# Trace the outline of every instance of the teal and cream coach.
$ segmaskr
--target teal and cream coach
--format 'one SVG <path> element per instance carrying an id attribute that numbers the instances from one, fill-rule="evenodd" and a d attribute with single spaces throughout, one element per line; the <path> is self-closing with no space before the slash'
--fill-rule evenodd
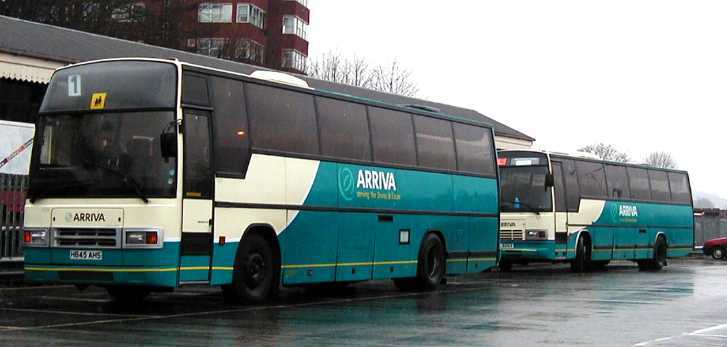
<path id="1" fill-rule="evenodd" d="M 25 271 L 28 281 L 102 285 L 116 298 L 142 297 L 150 291 L 170 289 L 187 284 L 220 285 L 229 296 L 261 301 L 283 286 L 328 282 L 349 282 L 392 278 L 400 288 L 432 289 L 442 281 L 442 275 L 480 272 L 496 265 L 499 236 L 499 184 L 492 128 L 482 124 L 442 114 L 438 110 L 415 105 L 395 105 L 309 88 L 304 81 L 280 73 L 258 72 L 249 76 L 172 61 L 145 59 L 114 59 L 81 64 L 59 69 L 52 78 L 38 120 L 25 222 Z"/>
<path id="2" fill-rule="evenodd" d="M 642 269 L 657 270 L 666 265 L 667 257 L 687 256 L 693 248 L 694 232 L 691 191 L 687 172 L 605 161 L 537 151 L 501 151 L 498 159 L 501 181 L 501 268 L 508 270 L 513 263 L 525 264 L 529 262 L 546 261 L 570 262 L 573 270 L 579 272 L 607 265 L 610 260 L 631 260 L 637 262 Z"/>

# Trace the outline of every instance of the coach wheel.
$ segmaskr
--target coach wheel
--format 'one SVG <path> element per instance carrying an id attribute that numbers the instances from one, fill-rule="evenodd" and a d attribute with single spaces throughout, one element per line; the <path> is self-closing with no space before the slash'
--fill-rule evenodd
<path id="1" fill-rule="evenodd" d="M 654 254 L 652 259 L 638 261 L 639 269 L 642 271 L 658 271 L 667 265 L 667 253 L 668 247 L 665 239 L 661 236 L 659 236 L 654 246 Z"/>
<path id="2" fill-rule="evenodd" d="M 129 304 L 133 304 L 140 303 L 150 294 L 150 290 L 148 288 L 136 286 L 110 286 L 105 288 L 106 289 L 113 302 L 120 303 Z"/>
<path id="3" fill-rule="evenodd" d="M 278 276 L 279 272 L 275 262 L 273 249 L 269 242 L 258 234 L 252 234 L 245 237 L 239 245 L 235 268 L 233 274 L 233 284 L 223 287 L 223 292 L 228 299 L 241 299 L 247 302 L 262 302 L 270 298 L 277 290 L 279 281 Z"/>
<path id="4" fill-rule="evenodd" d="M 501 273 L 502 272 L 508 272 L 512 271 L 513 263 L 509 261 L 501 260 L 498 266 Z"/>
<path id="5" fill-rule="evenodd" d="M 718 247 L 714 249 L 712 253 L 712 258 L 716 260 L 720 260 L 725 258 L 725 249 L 722 247 Z"/>
<path id="6" fill-rule="evenodd" d="M 443 280 L 446 270 L 446 266 L 444 246 L 438 235 L 429 233 L 423 241 L 419 253 L 417 265 L 417 277 L 410 279 L 395 279 L 394 283 L 400 290 L 417 290 L 428 291 L 435 290 Z"/>
<path id="7" fill-rule="evenodd" d="M 576 258 L 571 261 L 571 271 L 577 273 L 586 272 L 590 270 L 591 264 L 591 248 L 589 243 L 584 236 L 580 236 L 578 240 L 576 248 Z"/>

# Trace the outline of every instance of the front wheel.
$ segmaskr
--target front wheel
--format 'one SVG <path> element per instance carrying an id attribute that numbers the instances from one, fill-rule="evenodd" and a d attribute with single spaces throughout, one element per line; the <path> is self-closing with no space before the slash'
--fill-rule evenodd
<path id="1" fill-rule="evenodd" d="M 591 268 L 591 250 L 590 243 L 585 239 L 586 238 L 582 236 L 578 238 L 576 250 L 576 258 L 571 261 L 571 271 L 577 273 L 588 272 Z"/>
<path id="2" fill-rule="evenodd" d="M 412 290 L 431 291 L 436 289 L 442 281 L 445 275 L 446 269 L 446 265 L 444 245 L 438 236 L 434 234 L 428 234 L 422 243 L 418 257 L 417 268 L 417 277 L 409 279 L 395 279 L 393 283 L 401 290 Z"/>
<path id="3" fill-rule="evenodd" d="M 725 250 L 724 248 L 720 246 L 715 248 L 712 253 L 712 258 L 716 260 L 721 260 L 725 258 Z"/>
<path id="4" fill-rule="evenodd" d="M 233 284 L 223 287 L 223 292 L 228 299 L 237 300 L 241 299 L 247 302 L 259 303 L 269 299 L 277 291 L 279 281 L 278 277 L 279 271 L 275 261 L 273 248 L 268 241 L 258 234 L 252 234 L 244 238 L 239 246 L 233 277 Z"/>

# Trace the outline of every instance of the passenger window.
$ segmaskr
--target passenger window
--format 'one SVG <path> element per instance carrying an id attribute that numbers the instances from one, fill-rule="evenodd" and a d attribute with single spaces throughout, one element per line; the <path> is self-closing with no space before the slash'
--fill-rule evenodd
<path id="1" fill-rule="evenodd" d="M 654 170 L 648 170 L 650 180 L 651 184 L 651 192 L 652 200 L 664 202 L 669 202 L 670 200 L 669 184 L 666 172 L 662 171 Z"/>
<path id="2" fill-rule="evenodd" d="M 250 134 L 253 146 L 258 149 L 303 154 L 319 154 L 319 149 L 316 119 L 312 95 L 271 87 L 249 83 L 245 83 L 245 89 L 247 96 L 248 114 L 250 118 Z"/>
<path id="3" fill-rule="evenodd" d="M 182 103 L 205 106 L 209 106 L 209 92 L 206 78 L 204 76 L 195 74 L 194 73 L 184 72 L 183 74 L 182 89 Z"/>
<path id="4" fill-rule="evenodd" d="M 567 212 L 566 195 L 565 186 L 563 180 L 563 172 L 562 163 L 560 162 L 553 161 L 552 166 L 554 181 L 554 187 L 553 187 L 555 199 L 555 212 Z"/>
<path id="5" fill-rule="evenodd" d="M 579 188 L 576 168 L 573 160 L 563 160 L 563 174 L 566 190 L 566 194 L 567 212 L 578 212 L 579 208 L 580 200 L 580 192 Z"/>
<path id="6" fill-rule="evenodd" d="M 628 180 L 627 176 L 626 167 L 622 166 L 614 165 L 605 165 L 607 182 L 608 190 L 608 196 L 615 199 L 624 198 L 630 198 L 630 191 L 628 185 Z"/>
<path id="7" fill-rule="evenodd" d="M 688 176 L 684 173 L 680 173 L 670 172 L 668 175 L 671 190 L 671 194 L 672 202 L 690 204 L 692 203 L 691 198 L 691 194 L 689 186 Z"/>
<path id="8" fill-rule="evenodd" d="M 651 200 L 651 193 L 647 171 L 644 169 L 631 167 L 627 167 L 627 172 L 629 177 L 631 197 L 632 199 L 643 200 Z"/>
<path id="9" fill-rule="evenodd" d="M 496 162 L 491 129 L 456 123 L 453 125 L 457 156 L 458 171 L 466 173 L 470 173 L 487 176 L 496 176 L 495 166 Z"/>
<path id="10" fill-rule="evenodd" d="M 576 161 L 576 167 L 578 174 L 578 179 L 580 187 L 580 191 L 583 196 L 601 198 L 607 196 L 606 191 L 606 185 L 604 167 L 602 164 L 593 162 L 580 161 Z"/>
<path id="11" fill-rule="evenodd" d="M 371 125 L 373 148 L 373 156 L 375 161 L 384 164 L 399 164 L 413 166 L 417 165 L 414 141 L 414 136 L 411 117 L 409 114 L 375 107 L 369 107 L 369 113 Z"/>
<path id="12" fill-rule="evenodd" d="M 184 198 L 212 198 L 213 181 L 210 163 L 210 149 L 209 113 L 200 111 L 186 110 L 184 116 Z"/>
<path id="13" fill-rule="evenodd" d="M 214 112 L 215 146 L 215 164 L 217 173 L 242 177 L 246 170 L 250 155 L 247 116 L 244 103 L 243 83 L 235 80 L 211 77 L 212 92 Z"/>
<path id="14" fill-rule="evenodd" d="M 371 154 L 370 137 L 365 106 L 354 103 L 325 98 L 316 97 L 321 140 L 321 154 L 329 157 L 366 161 L 371 161 Z"/>
<path id="15" fill-rule="evenodd" d="M 414 121 L 416 133 L 416 141 L 419 166 L 427 168 L 449 170 L 456 170 L 456 161 L 455 157 L 451 123 L 449 121 L 421 116 L 414 116 Z"/>

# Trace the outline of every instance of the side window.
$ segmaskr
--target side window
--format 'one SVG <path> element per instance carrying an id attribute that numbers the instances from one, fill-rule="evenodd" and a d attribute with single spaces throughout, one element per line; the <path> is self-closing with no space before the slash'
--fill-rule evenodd
<path id="1" fill-rule="evenodd" d="M 313 101 L 313 96 L 306 94 L 283 89 L 254 84 L 246 82 L 245 86 L 247 107 L 250 120 L 252 144 L 256 149 L 268 150 L 304 154 L 319 154 L 319 149 L 316 119 Z"/>
<path id="2" fill-rule="evenodd" d="M 566 194 L 564 182 L 562 162 L 552 161 L 552 167 L 554 179 L 554 187 L 551 189 L 554 189 L 555 203 L 555 212 L 567 212 L 566 198 Z"/>
<path id="3" fill-rule="evenodd" d="M 190 110 L 186 110 L 184 116 L 184 198 L 212 198 L 213 181 L 210 164 L 210 142 L 209 119 L 209 112 Z"/>
<path id="4" fill-rule="evenodd" d="M 630 198 L 630 191 L 628 185 L 628 180 L 626 171 L 626 167 L 622 166 L 614 165 L 605 165 L 607 182 L 608 190 L 608 196 L 612 198 Z"/>
<path id="5" fill-rule="evenodd" d="M 215 147 L 215 166 L 218 173 L 241 176 L 245 173 L 249 159 L 249 139 L 247 126 L 247 117 L 244 102 L 243 82 L 215 77 L 211 77 L 212 92 L 214 113 Z"/>
<path id="6" fill-rule="evenodd" d="M 691 204 L 691 194 L 689 186 L 688 176 L 684 173 L 680 173 L 670 172 L 668 175 L 671 190 L 671 194 L 672 202 L 680 203 Z"/>
<path id="7" fill-rule="evenodd" d="M 369 107 L 369 113 L 371 125 L 374 161 L 386 164 L 398 164 L 416 166 L 416 158 L 414 140 L 414 135 L 412 126 L 411 115 L 404 113 L 373 107 Z"/>
<path id="8" fill-rule="evenodd" d="M 205 106 L 210 106 L 208 87 L 206 77 L 204 76 L 188 72 L 183 72 L 182 91 L 182 103 Z"/>
<path id="9" fill-rule="evenodd" d="M 664 202 L 670 202 L 670 197 L 669 184 L 666 172 L 657 170 L 648 170 L 650 182 L 651 182 L 651 195 L 653 200 Z"/>
<path id="10" fill-rule="evenodd" d="M 640 168 L 628 167 L 627 170 L 629 178 L 631 198 L 641 200 L 651 200 L 651 195 L 648 175 L 646 170 Z"/>
<path id="11" fill-rule="evenodd" d="M 371 153 L 370 138 L 365 106 L 354 103 L 347 102 L 326 98 L 316 97 L 317 105 L 319 129 L 321 138 L 321 155 L 356 160 L 371 161 Z"/>
<path id="12" fill-rule="evenodd" d="M 568 212 L 578 212 L 579 208 L 580 200 L 580 192 L 579 188 L 576 168 L 573 160 L 563 160 L 563 175 L 567 194 L 566 198 L 567 208 Z"/>
<path id="13" fill-rule="evenodd" d="M 451 123 L 449 121 L 421 116 L 414 116 L 414 124 L 416 132 L 417 155 L 420 166 L 427 168 L 450 170 L 456 170 L 456 163 Z"/>
<path id="14" fill-rule="evenodd" d="M 576 161 L 576 166 L 578 174 L 578 179 L 580 187 L 580 191 L 583 196 L 590 197 L 606 197 L 606 184 L 604 166 L 600 163 L 581 161 Z"/>
<path id="15" fill-rule="evenodd" d="M 470 173 L 487 176 L 496 176 L 495 168 L 496 160 L 493 151 L 493 142 L 491 129 L 462 124 L 454 122 L 453 126 L 457 155 L 458 171 L 466 173 Z"/>

